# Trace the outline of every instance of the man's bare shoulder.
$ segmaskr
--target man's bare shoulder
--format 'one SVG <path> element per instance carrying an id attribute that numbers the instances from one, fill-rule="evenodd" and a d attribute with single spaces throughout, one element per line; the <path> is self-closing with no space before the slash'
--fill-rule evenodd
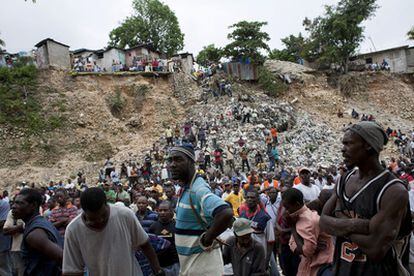
<path id="1" fill-rule="evenodd" d="M 403 182 L 397 179 L 394 179 L 384 186 L 383 191 L 381 191 L 378 197 L 377 202 L 379 210 L 386 207 L 391 206 L 405 207 L 408 203 L 409 198 L 408 191 Z"/>

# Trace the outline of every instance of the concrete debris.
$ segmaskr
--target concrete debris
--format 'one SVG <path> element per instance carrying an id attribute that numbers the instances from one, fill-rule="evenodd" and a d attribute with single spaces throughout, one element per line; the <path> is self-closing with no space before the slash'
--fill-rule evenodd
<path id="1" fill-rule="evenodd" d="M 303 166 L 307 166 L 315 168 L 323 164 L 339 164 L 342 158 L 340 151 L 340 143 L 341 135 L 337 133 L 332 132 L 327 125 L 321 123 L 315 124 L 308 114 L 304 113 L 299 113 L 297 116 L 297 125 L 290 130 L 286 132 L 280 148 L 281 156 L 284 156 L 287 160 L 290 166 L 296 167 Z"/>
<path id="2" fill-rule="evenodd" d="M 288 81 L 295 81 L 305 82 L 310 81 L 316 79 L 311 73 L 315 72 L 315 70 L 305 66 L 295 63 L 286 61 L 274 60 L 265 60 L 264 66 L 271 72 L 276 74 L 282 78 Z"/>
<path id="3" fill-rule="evenodd" d="M 176 73 L 172 75 L 171 80 L 171 84 L 173 88 L 175 98 L 177 98 L 181 105 L 189 104 L 194 103 L 201 97 L 202 91 L 197 85 L 197 84 L 190 75 L 183 72 L 179 72 L 181 73 Z"/>
<path id="4" fill-rule="evenodd" d="M 278 139 L 279 143 L 278 147 L 282 162 L 285 167 L 297 168 L 301 166 L 317 167 L 321 164 L 338 164 L 340 160 L 340 136 L 330 131 L 328 125 L 317 123 L 306 113 L 297 111 L 288 103 L 257 93 L 248 97 L 252 100 L 248 102 L 237 101 L 235 98 L 221 97 L 206 104 L 199 103 L 192 108 L 186 122 L 192 122 L 195 136 L 199 127 L 206 127 L 207 147 L 210 152 L 217 146 L 224 150 L 229 146 L 235 149 L 235 156 L 236 167 L 241 165 L 239 154 L 242 148 L 238 143 L 241 137 L 245 142 L 244 147 L 249 150 L 249 157 L 251 166 L 258 151 L 262 154 L 264 160 L 267 160 L 265 139 L 271 127 L 276 127 L 279 133 Z M 243 115 L 246 109 L 251 112 L 250 123 L 243 121 Z"/>

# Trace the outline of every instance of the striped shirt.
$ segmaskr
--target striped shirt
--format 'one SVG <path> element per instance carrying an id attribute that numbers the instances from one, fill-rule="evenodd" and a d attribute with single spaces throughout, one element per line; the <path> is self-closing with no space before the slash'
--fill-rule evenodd
<path id="1" fill-rule="evenodd" d="M 187 256 L 203 252 L 203 249 L 200 247 L 199 242 L 200 235 L 213 223 L 214 216 L 218 211 L 229 206 L 219 197 L 212 193 L 209 186 L 202 177 L 197 177 L 191 188 L 189 187 L 185 187 L 178 201 L 176 209 L 176 232 L 175 241 L 178 254 Z M 190 195 L 192 200 L 194 208 L 201 218 L 205 227 L 201 226 L 191 207 L 190 200 Z"/>

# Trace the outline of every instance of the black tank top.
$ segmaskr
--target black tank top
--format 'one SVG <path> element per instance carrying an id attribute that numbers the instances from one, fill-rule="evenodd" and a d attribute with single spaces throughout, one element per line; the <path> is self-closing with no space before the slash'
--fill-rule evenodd
<path id="1" fill-rule="evenodd" d="M 398 236 L 384 258 L 379 262 L 375 262 L 369 259 L 365 253 L 354 243 L 345 237 L 337 237 L 335 247 L 334 267 L 335 275 L 342 276 L 342 275 L 363 276 L 378 275 L 385 276 L 408 275 L 409 240 L 411 231 L 411 216 L 409 202 L 406 208 L 406 213 L 401 222 L 400 230 Z M 354 195 L 349 198 L 346 194 L 345 187 L 350 177 L 358 171 L 355 169 L 342 176 L 336 188 L 336 192 L 343 210 L 347 210 L 355 214 L 357 218 L 370 219 L 377 214 L 382 197 L 385 191 L 392 185 L 404 185 L 402 181 L 398 179 L 391 173 L 387 170 L 385 170 L 377 176 L 368 182 Z"/>

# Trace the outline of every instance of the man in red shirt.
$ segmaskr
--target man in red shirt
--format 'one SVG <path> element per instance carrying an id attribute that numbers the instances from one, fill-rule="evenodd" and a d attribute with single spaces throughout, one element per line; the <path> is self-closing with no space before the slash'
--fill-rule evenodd
<path id="1" fill-rule="evenodd" d="M 277 146 L 278 142 L 278 133 L 276 129 L 277 128 L 272 127 L 270 131 L 273 139 L 273 144 L 274 142 Z"/>
<path id="2" fill-rule="evenodd" d="M 152 65 L 153 71 L 158 71 L 159 67 L 158 69 L 159 66 L 159 63 L 157 59 L 155 59 L 152 61 Z"/>
<path id="3" fill-rule="evenodd" d="M 216 168 L 220 168 L 221 172 L 225 172 L 223 171 L 223 167 L 222 150 L 220 148 L 216 148 L 213 154 L 214 154 L 214 158 L 215 158 L 214 162 L 216 166 Z"/>

